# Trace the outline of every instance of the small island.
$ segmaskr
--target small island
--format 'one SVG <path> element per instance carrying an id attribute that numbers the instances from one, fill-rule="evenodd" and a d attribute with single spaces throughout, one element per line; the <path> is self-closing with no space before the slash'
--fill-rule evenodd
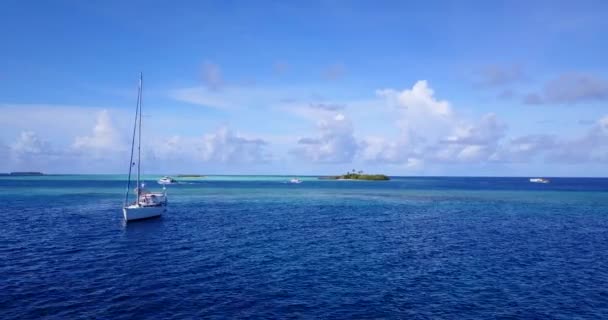
<path id="1" fill-rule="evenodd" d="M 379 181 L 383 181 L 390 180 L 390 178 L 383 174 L 367 174 L 362 171 L 356 171 L 353 169 L 352 171 L 342 175 L 334 176 L 321 177 L 318 179 L 341 180 L 360 180 Z"/>
<path id="2" fill-rule="evenodd" d="M 40 176 L 45 175 L 41 172 L 10 172 L 9 176 Z"/>
<path id="3" fill-rule="evenodd" d="M 206 177 L 204 175 L 192 174 L 180 174 L 176 176 L 179 178 L 202 178 Z"/>

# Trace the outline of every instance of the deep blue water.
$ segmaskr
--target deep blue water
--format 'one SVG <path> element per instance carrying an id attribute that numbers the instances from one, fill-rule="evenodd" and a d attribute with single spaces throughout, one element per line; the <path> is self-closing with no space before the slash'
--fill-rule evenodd
<path id="1" fill-rule="evenodd" d="M 100 318 L 105 319 L 262 318 L 385 318 L 440 319 L 536 318 L 583 319 L 608 318 L 608 179 L 552 179 L 552 184 L 531 184 L 524 178 L 398 178 L 388 182 L 320 181 L 309 178 L 300 185 L 283 184 L 285 178 L 243 177 L 208 179 L 170 187 L 170 211 L 159 219 L 123 224 L 120 208 L 125 187 L 121 177 L 93 176 L 54 176 L 48 177 L 0 178 L 0 319 L 48 319 Z"/>

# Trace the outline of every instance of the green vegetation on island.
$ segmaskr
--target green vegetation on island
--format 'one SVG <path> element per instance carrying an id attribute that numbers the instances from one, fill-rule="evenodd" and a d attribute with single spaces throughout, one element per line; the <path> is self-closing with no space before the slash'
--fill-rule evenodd
<path id="1" fill-rule="evenodd" d="M 342 175 L 322 177 L 320 179 L 344 180 L 360 180 L 381 181 L 391 180 L 389 177 L 383 174 L 366 174 L 361 171 L 356 171 L 353 169 L 352 171 Z"/>

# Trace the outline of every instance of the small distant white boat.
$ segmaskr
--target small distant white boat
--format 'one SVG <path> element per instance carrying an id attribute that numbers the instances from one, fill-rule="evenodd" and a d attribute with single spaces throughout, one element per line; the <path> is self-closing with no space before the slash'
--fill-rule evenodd
<path id="1" fill-rule="evenodd" d="M 174 178 L 167 176 L 163 176 L 165 177 L 160 178 L 157 182 L 162 185 L 170 184 L 174 184 L 177 183 L 177 180 L 173 179 Z"/>
<path id="2" fill-rule="evenodd" d="M 128 179 L 123 209 L 124 221 L 130 221 L 158 217 L 167 210 L 167 199 L 166 188 L 163 184 L 163 192 L 150 192 L 144 189 L 144 184 L 140 181 L 141 161 L 141 144 L 142 104 L 142 89 L 143 81 L 141 73 L 139 86 L 136 111 L 132 142 Z M 131 187 L 131 178 L 133 167 L 137 164 L 137 175 L 135 193 L 135 201 L 130 202 L 129 195 Z M 134 155 L 136 135 L 137 133 L 137 163 L 134 162 Z"/>
<path id="3" fill-rule="evenodd" d="M 550 180 L 543 178 L 531 178 L 528 180 L 532 183 L 541 183 L 545 184 L 550 182 Z"/>
<path id="4" fill-rule="evenodd" d="M 301 182 L 303 181 L 297 178 L 293 178 L 288 182 L 295 184 L 303 183 Z"/>

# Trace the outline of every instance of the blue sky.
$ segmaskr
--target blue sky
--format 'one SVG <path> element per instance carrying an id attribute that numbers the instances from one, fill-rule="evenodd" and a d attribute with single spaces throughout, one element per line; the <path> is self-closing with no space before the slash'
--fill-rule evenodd
<path id="1" fill-rule="evenodd" d="M 127 169 L 129 134 L 135 103 L 138 72 L 144 72 L 144 170 L 149 173 L 264 174 L 331 174 L 353 169 L 399 175 L 438 175 L 605 176 L 608 169 L 608 41 L 608 4 L 604 1 L 440 1 L 436 2 L 308 1 L 299 3 L 228 1 L 217 2 L 59 1 L 9 1 L 0 2 L 0 154 L 7 160 L 0 164 L 0 171 L 35 170 L 58 173 L 121 173 Z"/>

